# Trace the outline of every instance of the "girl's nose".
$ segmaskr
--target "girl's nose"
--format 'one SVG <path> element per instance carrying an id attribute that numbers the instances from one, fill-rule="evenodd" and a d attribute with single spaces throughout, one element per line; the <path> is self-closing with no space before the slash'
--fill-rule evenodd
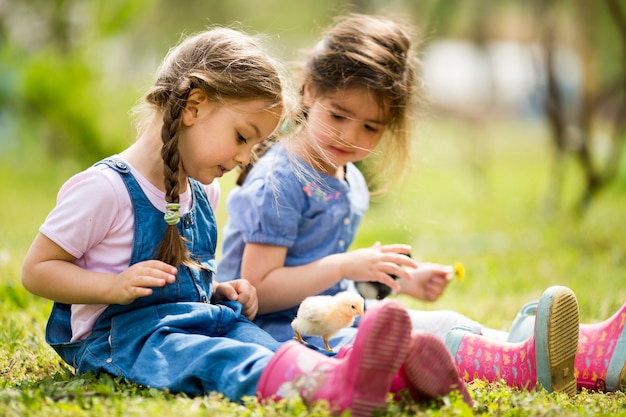
<path id="1" fill-rule="evenodd" d="M 340 137 L 342 141 L 346 144 L 349 144 L 353 146 L 357 144 L 358 140 L 358 133 L 356 128 L 351 126 L 344 126 L 340 133 Z"/>
<path id="2" fill-rule="evenodd" d="M 237 164 L 243 167 L 244 166 L 248 165 L 251 159 L 251 150 L 249 149 L 245 149 L 247 150 L 242 151 L 237 154 L 236 154 L 234 159 Z"/>

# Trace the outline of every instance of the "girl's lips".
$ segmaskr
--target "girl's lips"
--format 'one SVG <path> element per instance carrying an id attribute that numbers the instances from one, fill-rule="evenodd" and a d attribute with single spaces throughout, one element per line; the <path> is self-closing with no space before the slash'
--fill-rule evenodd
<path id="1" fill-rule="evenodd" d="M 217 177 L 222 177 L 227 171 L 224 167 L 220 166 L 217 166 L 218 170 Z"/>
<path id="2" fill-rule="evenodd" d="M 222 176 L 229 172 L 231 169 L 226 168 L 222 166 L 219 166 L 219 168 L 221 172 L 221 176 Z"/>
<path id="3" fill-rule="evenodd" d="M 336 154 L 342 156 L 350 155 L 352 151 L 344 149 L 335 147 L 330 147 L 331 151 Z"/>

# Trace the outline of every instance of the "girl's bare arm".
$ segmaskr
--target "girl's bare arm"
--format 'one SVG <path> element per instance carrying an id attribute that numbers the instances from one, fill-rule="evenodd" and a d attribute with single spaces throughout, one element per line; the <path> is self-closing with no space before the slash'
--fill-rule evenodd
<path id="1" fill-rule="evenodd" d="M 26 289 L 36 295 L 67 304 L 128 304 L 138 297 L 150 295 L 152 291 L 151 287 L 160 287 L 175 281 L 176 268 L 159 261 L 147 261 L 135 264 L 119 274 L 111 274 L 88 271 L 74 264 L 75 258 L 50 239 L 40 233 L 36 237 L 25 258 L 22 273 L 22 283 Z"/>
<path id="2" fill-rule="evenodd" d="M 287 247 L 247 243 L 243 253 L 241 278 L 247 279 L 256 287 L 259 303 L 259 313 L 263 314 L 278 311 L 298 305 L 307 297 L 318 294 L 334 285 L 344 277 L 356 281 L 378 281 L 388 285 L 395 289 L 399 289 L 398 285 L 388 274 L 393 274 L 408 280 L 410 275 L 401 266 L 416 267 L 415 261 L 401 254 L 409 252 L 407 245 L 391 245 L 381 246 L 377 244 L 370 248 L 359 249 L 345 253 L 333 254 L 302 266 L 284 267 Z"/>

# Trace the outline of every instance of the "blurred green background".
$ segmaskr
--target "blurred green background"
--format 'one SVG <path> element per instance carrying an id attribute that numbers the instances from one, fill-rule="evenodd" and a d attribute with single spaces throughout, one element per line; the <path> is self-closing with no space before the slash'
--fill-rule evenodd
<path id="1" fill-rule="evenodd" d="M 463 262 L 468 272 L 465 281 L 452 283 L 443 298 L 433 304 L 403 300 L 413 308 L 453 308 L 494 327 L 506 328 L 523 302 L 538 298 L 547 285 L 568 285 L 578 294 L 583 321 L 603 319 L 626 301 L 626 163 L 623 148 L 626 120 L 626 1 L 620 0 L 583 1 L 445 0 L 330 1 L 242 0 L 169 1 L 165 0 L 0 0 L 0 184 L 4 198 L 0 225 L 0 297 L 20 308 L 44 306 L 19 287 L 21 260 L 54 201 L 57 190 L 68 177 L 110 153 L 119 152 L 135 139 L 128 112 L 149 85 L 161 59 L 183 34 L 196 32 L 210 25 L 232 25 L 263 36 L 272 53 L 293 70 L 336 15 L 351 11 L 389 15 L 413 24 L 423 64 L 424 90 L 428 100 L 417 117 L 412 167 L 386 197 L 373 203 L 353 247 L 399 242 L 412 244 L 416 259 L 445 263 Z M 223 199 L 217 214 L 221 229 L 225 223 L 224 197 L 236 180 L 232 174 L 222 179 Z"/>

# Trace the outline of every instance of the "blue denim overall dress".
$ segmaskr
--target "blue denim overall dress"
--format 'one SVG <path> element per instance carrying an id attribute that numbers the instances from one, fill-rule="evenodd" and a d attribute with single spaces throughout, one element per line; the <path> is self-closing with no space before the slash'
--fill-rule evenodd
<path id="1" fill-rule="evenodd" d="M 234 302 L 210 303 L 212 281 L 215 269 L 215 253 L 217 234 L 215 218 L 204 190 L 197 181 L 190 179 L 193 195 L 193 208 L 178 222 L 179 232 L 187 239 L 192 258 L 204 266 L 202 271 L 179 265 L 176 282 L 160 288 L 153 288 L 153 295 L 139 298 L 129 305 L 110 305 L 97 320 L 91 334 L 85 340 L 69 343 L 71 336 L 69 305 L 55 302 L 46 330 L 46 340 L 64 360 L 76 368 L 78 373 L 105 372 L 148 387 L 196 395 L 216 391 L 235 401 L 255 394 L 260 375 L 280 344 L 268 334 L 243 316 L 241 304 Z M 152 205 L 123 161 L 107 159 L 99 162 L 106 164 L 121 175 L 130 195 L 134 211 L 134 235 L 130 265 L 153 258 L 166 227 L 162 213 Z"/>

